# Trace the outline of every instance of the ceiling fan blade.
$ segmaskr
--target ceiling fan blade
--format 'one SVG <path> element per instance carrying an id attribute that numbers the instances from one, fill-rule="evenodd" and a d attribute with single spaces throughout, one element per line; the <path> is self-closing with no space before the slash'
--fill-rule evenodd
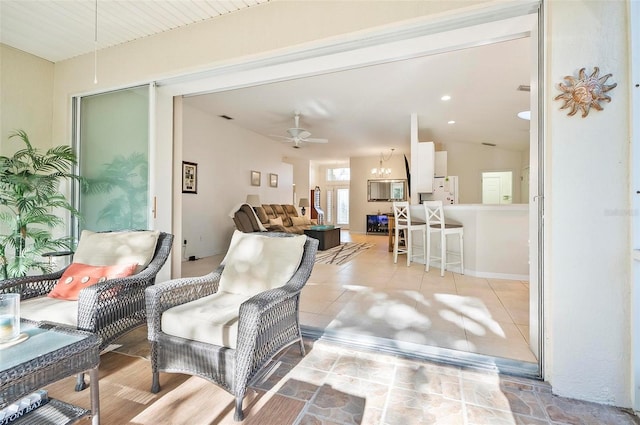
<path id="1" fill-rule="evenodd" d="M 278 138 L 286 139 L 288 141 L 293 141 L 293 138 L 279 135 L 274 135 L 272 134 L 267 137 Z"/>
<path id="2" fill-rule="evenodd" d="M 328 139 L 320 138 L 307 138 L 303 140 L 306 142 L 315 143 L 328 143 Z"/>
<path id="3" fill-rule="evenodd" d="M 306 139 L 310 137 L 311 135 L 311 133 L 310 132 L 306 130 L 303 130 L 296 136 L 301 139 Z"/>

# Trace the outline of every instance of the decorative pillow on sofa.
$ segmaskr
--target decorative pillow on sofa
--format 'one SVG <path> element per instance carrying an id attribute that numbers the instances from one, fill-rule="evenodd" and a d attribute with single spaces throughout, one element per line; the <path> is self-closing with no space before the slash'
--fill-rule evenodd
<path id="1" fill-rule="evenodd" d="M 69 300 L 78 300 L 79 292 L 84 288 L 106 280 L 121 277 L 126 277 L 133 274 L 137 265 L 136 263 L 115 265 L 111 266 L 93 266 L 81 263 L 73 262 L 65 271 L 48 296 L 54 298 Z"/>
<path id="2" fill-rule="evenodd" d="M 277 217 L 279 218 L 269 219 L 269 224 L 272 225 L 278 225 L 283 226 L 283 221 L 281 217 Z"/>
<path id="3" fill-rule="evenodd" d="M 229 248 L 224 260 L 225 267 L 220 278 L 219 291 L 252 296 L 266 290 L 282 286 L 288 282 L 298 268 L 303 254 L 306 235 L 301 235 L 282 237 L 270 237 L 253 233 L 243 233 L 235 230 Z"/>
<path id="4" fill-rule="evenodd" d="M 297 226 L 310 225 L 311 223 L 309 219 L 305 217 L 290 217 L 294 226 Z"/>
<path id="5" fill-rule="evenodd" d="M 160 231 L 149 231 L 94 232 L 83 229 L 73 260 L 74 262 L 97 266 L 105 266 L 137 263 L 136 273 L 142 271 L 152 261 Z"/>

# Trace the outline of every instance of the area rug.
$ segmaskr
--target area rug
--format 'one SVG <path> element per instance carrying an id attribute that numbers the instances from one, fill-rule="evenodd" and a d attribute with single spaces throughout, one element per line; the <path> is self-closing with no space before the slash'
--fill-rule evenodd
<path id="1" fill-rule="evenodd" d="M 326 264 L 341 265 L 346 263 L 362 252 L 374 246 L 374 244 L 368 243 L 356 243 L 348 242 L 327 250 L 317 252 L 315 263 L 318 264 Z"/>

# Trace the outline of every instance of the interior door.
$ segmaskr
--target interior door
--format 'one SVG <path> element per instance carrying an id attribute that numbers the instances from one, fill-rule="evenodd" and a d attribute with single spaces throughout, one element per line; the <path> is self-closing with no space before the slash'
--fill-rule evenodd
<path id="1" fill-rule="evenodd" d="M 482 179 L 482 204 L 500 204 L 501 196 L 501 181 L 500 177 L 484 176 Z"/>
<path id="2" fill-rule="evenodd" d="M 336 208 L 336 225 L 342 226 L 344 228 L 348 228 L 349 224 L 349 187 L 336 187 L 335 190 L 336 196 L 336 200 L 335 204 Z"/>

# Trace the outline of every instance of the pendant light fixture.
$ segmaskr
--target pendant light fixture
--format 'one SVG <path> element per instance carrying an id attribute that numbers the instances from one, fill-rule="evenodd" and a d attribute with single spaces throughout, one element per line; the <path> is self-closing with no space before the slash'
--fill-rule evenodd
<path id="1" fill-rule="evenodd" d="M 380 167 L 371 169 L 371 173 L 374 177 L 381 178 L 385 178 L 391 176 L 391 169 L 383 167 L 383 162 L 390 160 L 392 156 L 395 149 L 393 147 L 388 157 L 385 157 L 381 151 L 380 155 L 379 166 Z"/>

